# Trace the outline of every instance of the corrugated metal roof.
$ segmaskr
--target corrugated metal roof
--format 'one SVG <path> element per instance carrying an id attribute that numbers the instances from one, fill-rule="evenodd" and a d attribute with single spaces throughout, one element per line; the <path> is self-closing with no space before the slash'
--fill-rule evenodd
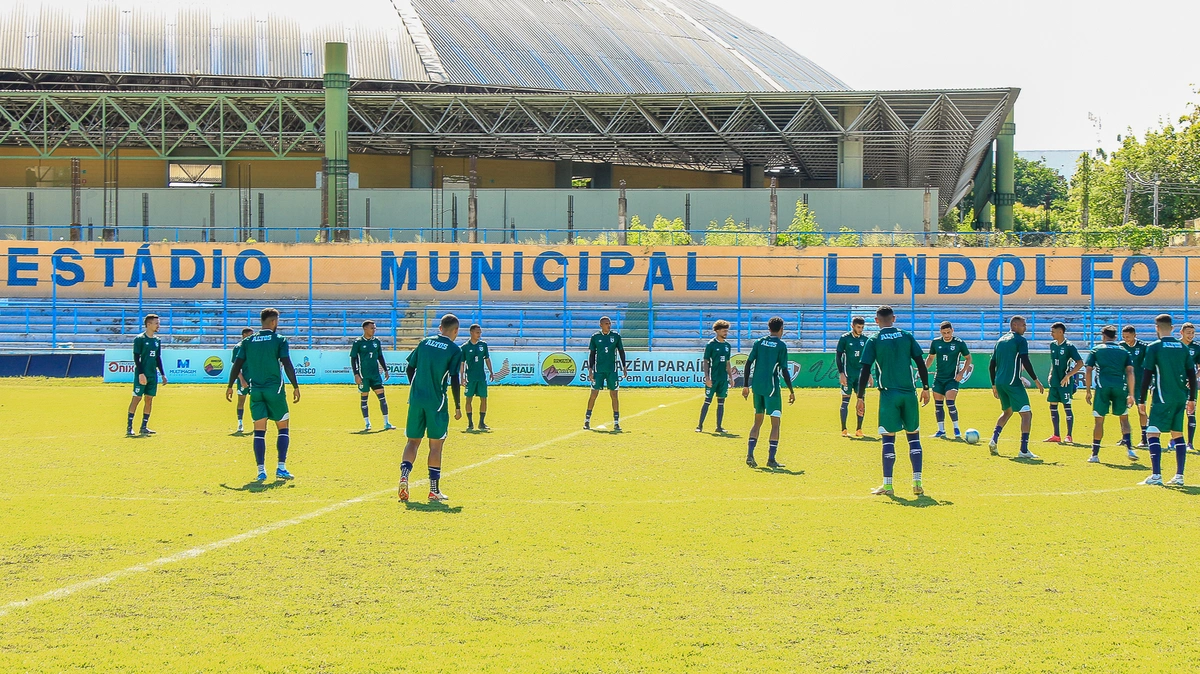
<path id="1" fill-rule="evenodd" d="M 9 0 L 0 11 L 0 70 L 183 75 L 296 79 L 319 79 L 323 71 L 323 42 L 347 41 L 352 79 L 435 82 L 515 88 L 610 93 L 705 92 L 846 89 L 841 81 L 772 37 L 702 0 L 351 0 L 341 3 L 303 5 L 292 0 L 177 0 Z"/>

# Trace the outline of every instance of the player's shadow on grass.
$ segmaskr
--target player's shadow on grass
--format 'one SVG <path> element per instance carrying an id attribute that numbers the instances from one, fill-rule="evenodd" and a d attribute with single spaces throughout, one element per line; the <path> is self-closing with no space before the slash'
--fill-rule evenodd
<path id="1" fill-rule="evenodd" d="M 364 429 L 356 431 L 352 431 L 347 434 L 353 435 L 360 435 L 358 436 L 376 434 L 388 432 L 389 429 L 378 428 L 380 429 L 376 429 L 368 430 Z"/>
<path id="2" fill-rule="evenodd" d="M 1019 456 L 1015 456 L 1013 457 L 1008 457 L 1008 460 L 1019 464 L 1035 466 L 1060 467 L 1064 465 L 1064 464 L 1054 461 L 1046 461 L 1040 458 L 1023 458 Z"/>
<path id="3" fill-rule="evenodd" d="M 242 431 L 234 431 L 229 434 L 229 437 L 245 437 L 252 434 Z"/>
<path id="4" fill-rule="evenodd" d="M 459 514 L 462 510 L 463 506 L 449 506 L 442 502 L 433 501 L 429 502 L 410 501 L 403 503 L 407 511 L 430 512 L 450 514 Z"/>
<path id="5" fill-rule="evenodd" d="M 717 432 L 710 433 L 711 436 L 719 438 L 738 438 L 743 437 L 736 433 L 731 433 L 727 431 L 726 432 L 716 433 Z"/>
<path id="6" fill-rule="evenodd" d="M 865 435 L 861 437 L 851 436 L 844 436 L 848 439 L 857 442 L 879 442 L 880 440 L 879 436 L 874 436 L 865 434 Z"/>
<path id="7" fill-rule="evenodd" d="M 805 474 L 805 470 L 792 470 L 785 468 L 772 468 L 765 466 L 761 466 L 757 468 L 758 471 L 770 474 L 775 474 L 795 476 L 800 476 Z"/>
<path id="8" fill-rule="evenodd" d="M 1143 465 L 1138 462 L 1127 464 L 1123 464 L 1107 463 L 1101 462 L 1100 465 L 1109 468 L 1119 470 L 1144 472 L 1151 469 L 1149 467 Z"/>
<path id="9" fill-rule="evenodd" d="M 889 504 L 907 507 L 911 507 L 922 508 L 940 506 L 953 506 L 953 502 L 947 500 L 939 501 L 927 495 L 919 496 L 911 499 L 907 499 L 897 495 L 892 495 L 887 498 Z"/>
<path id="10" fill-rule="evenodd" d="M 288 480 L 277 479 L 271 482 L 264 482 L 252 481 L 240 487 L 236 487 L 221 483 L 220 486 L 225 489 L 235 491 L 239 491 L 253 493 L 261 493 L 267 491 L 289 484 Z"/>
<path id="11" fill-rule="evenodd" d="M 1200 486 L 1173 486 L 1167 485 L 1168 490 L 1192 496 L 1200 496 Z"/>

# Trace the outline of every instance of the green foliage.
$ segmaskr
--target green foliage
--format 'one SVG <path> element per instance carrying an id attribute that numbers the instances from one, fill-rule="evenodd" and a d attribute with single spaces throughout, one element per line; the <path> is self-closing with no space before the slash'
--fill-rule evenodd
<path id="1" fill-rule="evenodd" d="M 631 220 L 628 229 L 626 238 L 629 245 L 644 246 L 675 245 L 689 245 L 693 243 L 690 233 L 685 231 L 685 224 L 682 218 L 677 218 L 670 220 L 658 213 L 649 229 L 642 223 L 639 216 L 634 215 Z"/>
<path id="2" fill-rule="evenodd" d="M 733 217 L 729 215 L 723 223 L 719 224 L 715 221 L 711 221 L 707 230 L 704 235 L 703 243 L 707 245 L 726 246 L 765 246 L 769 243 L 767 234 L 752 230 L 747 222 L 736 222 Z"/>
<path id="3" fill-rule="evenodd" d="M 1052 204 L 1066 200 L 1068 184 L 1065 178 L 1056 170 L 1046 165 L 1043 160 L 1030 161 L 1017 155 L 1014 164 L 1015 191 L 1018 202 L 1028 207 L 1044 206 L 1048 201 Z"/>
<path id="4" fill-rule="evenodd" d="M 792 221 L 786 229 L 776 235 L 776 245 L 782 245 L 802 247 L 825 245 L 825 236 L 821 231 L 816 219 L 815 213 L 802 201 L 797 200 Z"/>

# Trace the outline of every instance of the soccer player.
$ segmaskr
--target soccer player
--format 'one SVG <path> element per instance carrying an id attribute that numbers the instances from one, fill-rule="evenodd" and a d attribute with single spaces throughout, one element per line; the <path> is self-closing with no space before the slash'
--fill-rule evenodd
<path id="1" fill-rule="evenodd" d="M 248 379 L 250 386 L 250 407 L 254 430 L 253 447 L 258 471 L 256 481 L 265 482 L 266 433 L 268 420 L 274 422 L 278 431 L 276 479 L 289 480 L 295 477 L 286 469 L 286 459 L 290 442 L 288 402 L 280 373 L 281 367 L 292 387 L 292 403 L 298 403 L 301 396 L 294 366 L 290 358 L 288 340 L 276 332 L 280 313 L 272 307 L 260 311 L 261 330 L 242 341 L 238 358 L 233 362 L 226 392 L 227 400 L 232 401 L 235 383 L 244 369 L 248 369 Z"/>
<path id="2" fill-rule="evenodd" d="M 449 498 L 439 490 L 443 448 L 448 432 L 449 418 L 446 391 L 447 385 L 451 386 L 455 408 L 454 420 L 461 419 L 461 393 L 459 376 L 462 353 L 455 341 L 459 331 L 459 320 L 454 314 L 446 314 L 440 319 L 439 334 L 425 338 L 408 356 L 406 371 L 410 382 L 409 405 L 406 427 L 407 442 L 403 453 L 399 486 L 399 501 L 406 502 L 409 498 L 409 477 L 423 436 L 428 438 L 429 501 L 444 502 Z"/>
<path id="3" fill-rule="evenodd" d="M 880 390 L 879 409 L 879 430 L 882 441 L 884 483 L 870 492 L 876 495 L 893 496 L 893 470 L 896 458 L 895 451 L 896 434 L 902 430 L 906 431 L 913 474 L 913 493 L 918 496 L 924 494 L 922 483 L 922 466 L 923 454 L 920 440 L 918 399 L 915 390 L 911 365 L 915 362 L 922 386 L 920 405 L 927 405 L 930 399 L 928 372 L 921 348 L 911 333 L 894 327 L 895 315 L 892 307 L 884 305 L 877 309 L 875 320 L 880 330 L 867 340 L 856 385 L 857 409 L 860 416 L 865 410 L 864 393 L 871 375 L 871 366 L 877 363 L 879 367 L 878 382 Z"/>
<path id="4" fill-rule="evenodd" d="M 1076 346 L 1065 339 L 1066 325 L 1061 322 L 1054 322 L 1050 329 L 1052 340 L 1050 347 L 1051 368 L 1048 377 L 1049 389 L 1047 399 L 1050 409 L 1053 433 L 1045 442 L 1073 444 L 1073 432 L 1074 418 L 1072 406 L 1072 397 L 1076 391 L 1075 376 L 1084 368 L 1084 360 Z M 1063 404 L 1066 420 L 1066 438 L 1060 438 L 1060 428 L 1059 403 Z"/>
<path id="5" fill-rule="evenodd" d="M 619 382 L 617 372 L 618 362 L 623 375 L 627 378 L 626 356 L 621 336 L 611 329 L 611 320 L 606 315 L 599 320 L 600 331 L 592 335 L 589 344 L 589 355 L 587 379 L 592 385 L 585 418 L 584 429 L 590 429 L 590 421 L 594 405 L 600 390 L 607 388 L 611 397 L 614 421 L 613 430 L 620 432 L 619 417 Z"/>
<path id="6" fill-rule="evenodd" d="M 158 375 L 162 374 L 162 383 L 167 385 L 167 378 L 163 367 L 161 353 L 161 340 L 156 335 L 161 321 L 156 314 L 148 314 L 144 319 L 144 331 L 135 338 L 133 346 L 134 374 L 135 378 L 132 399 L 128 409 L 126 436 L 134 436 L 133 425 L 139 402 L 144 400 L 142 420 L 140 431 L 140 435 L 152 435 L 156 432 L 148 428 L 148 423 L 152 410 L 154 397 L 157 395 Z"/>
<path id="7" fill-rule="evenodd" d="M 773 469 L 785 467 L 776 461 L 782 412 L 782 401 L 779 380 L 783 379 L 789 390 L 789 405 L 794 404 L 795 397 L 788 366 L 788 354 L 786 345 L 782 340 L 784 321 L 779 317 L 772 317 L 768 322 L 769 335 L 756 340 L 751 349 L 745 365 L 744 376 L 743 399 L 748 398 L 752 389 L 754 394 L 753 402 L 755 414 L 753 426 L 749 434 L 746 464 L 752 468 L 757 468 L 754 453 L 764 416 L 771 416 L 771 429 L 769 439 L 769 453 L 767 466 Z"/>
<path id="8" fill-rule="evenodd" d="M 1027 393 L 1019 371 L 1023 366 L 1037 386 L 1039 393 L 1044 393 L 1044 389 L 1029 359 L 1027 341 L 1024 336 L 1027 321 L 1021 316 L 1014 316 L 1010 321 L 1010 331 L 1001 337 L 995 345 L 989 369 L 993 395 L 1000 400 L 1002 412 L 996 423 L 989 447 L 990 453 L 998 456 L 998 444 L 1002 430 L 1015 410 L 1021 417 L 1021 446 L 1019 457 L 1026 459 L 1039 458 L 1028 450 L 1028 443 L 1032 420 L 1032 413 Z"/>
<path id="9" fill-rule="evenodd" d="M 851 331 L 840 336 L 836 350 L 836 360 L 842 397 L 840 411 L 842 437 L 848 437 L 847 422 L 851 392 L 854 388 L 861 366 L 861 358 L 867 339 L 864 334 L 865 320 L 862 316 L 854 316 L 851 322 Z M 857 426 L 855 437 L 862 438 L 863 415 L 857 415 Z"/>
<path id="10" fill-rule="evenodd" d="M 1136 461 L 1138 456 L 1130 445 L 1131 431 L 1127 410 L 1134 406 L 1135 381 L 1132 356 L 1117 344 L 1117 328 L 1111 324 L 1101 329 L 1101 343 L 1093 347 L 1086 360 L 1085 383 L 1087 402 L 1093 406 L 1094 424 L 1092 453 L 1087 462 L 1099 463 L 1099 453 L 1104 431 L 1104 417 L 1111 413 L 1119 417 L 1124 444 L 1129 458 Z M 1093 393 L 1093 381 L 1098 384 Z"/>
<path id="11" fill-rule="evenodd" d="M 1189 354 L 1192 358 L 1193 362 L 1197 364 L 1198 369 L 1200 369 L 1200 344 L 1195 343 L 1195 326 L 1190 322 L 1185 322 L 1181 327 L 1180 333 L 1181 337 L 1181 342 L 1188 348 Z M 1196 415 L 1194 411 L 1188 414 L 1187 421 L 1187 438 L 1186 447 L 1188 451 L 1194 451 L 1194 440 L 1197 424 Z"/>
<path id="12" fill-rule="evenodd" d="M 374 391 L 377 397 L 385 425 L 383 430 L 387 431 L 396 429 L 389 421 L 389 410 L 385 395 L 384 382 L 391 377 L 387 366 L 380 340 L 375 337 L 376 325 L 373 320 L 365 320 L 362 324 L 363 335 L 354 342 L 350 351 L 350 360 L 355 380 L 360 396 L 360 407 L 366 431 L 370 431 L 372 427 L 369 415 L 369 392 Z"/>
<path id="13" fill-rule="evenodd" d="M 715 433 L 724 434 L 723 424 L 724 406 L 728 391 L 729 383 L 732 377 L 732 354 L 731 345 L 726 341 L 730 325 L 728 321 L 718 320 L 713 325 L 714 338 L 706 345 L 702 361 L 705 380 L 705 399 L 702 406 L 696 432 L 703 432 L 704 422 L 714 396 L 717 400 L 716 423 Z"/>
<path id="14" fill-rule="evenodd" d="M 240 434 L 244 432 L 244 427 L 243 423 L 246 400 L 250 392 L 250 385 L 246 377 L 247 372 L 244 366 L 242 370 L 239 374 L 236 390 L 238 396 L 237 407 L 237 433 Z M 231 358 L 231 366 L 240 357 L 242 342 L 240 341 L 233 347 Z M 244 340 L 255 332 L 252 328 L 247 327 L 242 329 L 241 334 L 241 340 Z"/>
<path id="15" fill-rule="evenodd" d="M 491 431 L 485 422 L 488 398 L 488 381 L 494 374 L 487 343 L 481 340 L 481 326 L 473 323 L 469 328 L 469 341 L 462 346 L 462 373 L 466 382 L 466 414 L 468 421 L 468 431 L 474 430 L 472 403 L 474 397 L 480 397 L 479 414 L 480 423 L 478 427 L 480 431 Z M 487 372 L 486 377 L 484 371 L 485 365 Z"/>
<path id="16" fill-rule="evenodd" d="M 1135 326 L 1127 325 L 1122 328 L 1122 339 L 1121 346 L 1132 356 L 1135 377 L 1135 381 L 1140 386 L 1144 371 L 1143 366 L 1143 360 L 1148 343 L 1137 338 Z M 1143 409 L 1140 405 L 1138 411 L 1141 434 L 1141 441 L 1137 448 L 1148 448 L 1147 428 L 1148 420 Z"/>
<path id="17" fill-rule="evenodd" d="M 954 439 L 960 439 L 961 435 L 958 423 L 958 413 L 955 402 L 960 384 L 964 375 L 971 370 L 972 357 L 965 342 L 955 336 L 951 321 L 943 321 L 939 328 L 941 337 L 931 343 L 925 364 L 927 369 L 936 363 L 936 367 L 932 390 L 935 407 L 935 413 L 938 429 L 935 438 L 946 438 L 945 427 L 945 414 L 948 410 L 953 427 Z"/>
<path id="18" fill-rule="evenodd" d="M 1194 413 L 1197 389 L 1196 368 L 1187 347 L 1172 336 L 1173 322 L 1170 314 L 1160 314 L 1155 320 L 1158 340 L 1145 347 L 1143 363 L 1143 377 L 1139 385 L 1138 403 L 1140 411 L 1144 412 L 1146 396 L 1153 383 L 1154 397 L 1148 418 L 1147 434 L 1153 473 L 1139 484 L 1148 485 L 1162 485 L 1160 433 L 1170 432 L 1171 444 L 1176 452 L 1177 472 L 1169 484 L 1183 487 L 1186 456 L 1186 444 L 1183 437 L 1184 414 Z"/>

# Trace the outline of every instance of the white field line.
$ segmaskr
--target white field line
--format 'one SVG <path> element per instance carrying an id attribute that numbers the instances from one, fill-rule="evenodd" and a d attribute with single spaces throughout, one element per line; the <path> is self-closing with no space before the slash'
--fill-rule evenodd
<path id="1" fill-rule="evenodd" d="M 163 557 L 58 588 L 33 597 L 0 605 L 0 617 L 6 616 L 13 611 L 33 605 L 67 597 L 130 576 L 168 565 L 198 557 L 208 552 L 231 546 L 249 540 L 335 512 L 344 508 L 395 492 L 395 488 L 388 488 L 335 503 L 307 513 L 261 526 L 239 534 Z M 589 432 L 581 429 L 525 448 L 496 455 L 479 462 L 448 471 L 445 475 L 454 475 L 504 459 L 544 448 L 551 445 Z M 662 404 L 630 415 L 626 419 L 633 418 L 677 404 L 694 400 L 700 396 L 696 396 L 666 404 Z M 427 481 L 421 480 L 413 484 L 420 485 Z"/>

